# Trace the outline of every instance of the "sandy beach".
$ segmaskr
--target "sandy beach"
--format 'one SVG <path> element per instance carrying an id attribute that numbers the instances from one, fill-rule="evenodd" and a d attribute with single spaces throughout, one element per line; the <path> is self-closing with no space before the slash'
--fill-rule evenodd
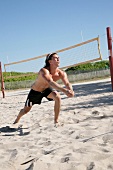
<path id="1" fill-rule="evenodd" d="M 110 79 L 111 78 L 99 81 L 74 84 L 73 87 L 76 95 L 72 98 L 65 97 L 67 96 L 60 92 L 62 100 L 61 109 L 59 120 L 60 124 L 58 127 L 54 127 L 54 115 L 53 111 L 54 107 L 54 101 L 48 101 L 44 98 L 41 105 L 34 105 L 31 111 L 27 115 L 23 116 L 19 123 L 15 125 L 12 125 L 19 111 L 23 107 L 29 90 L 27 90 L 23 93 L 19 93 L 19 91 L 6 92 L 6 98 L 3 99 L 0 95 L 0 170 L 113 170 L 113 92 L 112 92 Z"/>

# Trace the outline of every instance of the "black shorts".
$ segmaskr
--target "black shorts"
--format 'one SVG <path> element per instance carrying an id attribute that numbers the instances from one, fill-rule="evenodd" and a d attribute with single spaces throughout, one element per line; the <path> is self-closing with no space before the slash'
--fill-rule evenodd
<path id="1" fill-rule="evenodd" d="M 35 104 L 41 104 L 42 98 L 45 97 L 50 101 L 54 100 L 46 97 L 54 90 L 52 88 L 48 88 L 46 89 L 42 92 L 34 91 L 36 90 L 31 89 L 28 95 L 27 99 L 25 103 L 25 106 L 29 106 L 29 107 Z"/>

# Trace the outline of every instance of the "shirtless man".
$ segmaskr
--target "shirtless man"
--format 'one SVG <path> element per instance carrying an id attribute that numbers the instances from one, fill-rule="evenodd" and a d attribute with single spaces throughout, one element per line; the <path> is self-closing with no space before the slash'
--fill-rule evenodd
<path id="1" fill-rule="evenodd" d="M 72 86 L 69 82 L 67 76 L 67 74 L 58 68 L 59 66 L 60 61 L 59 60 L 59 55 L 58 57 L 57 53 L 50 53 L 52 54 L 48 54 L 45 61 L 45 65 L 39 72 L 38 77 L 35 82 L 31 87 L 31 89 L 29 93 L 23 109 L 21 109 L 14 123 L 14 124 L 19 122 L 20 118 L 25 114 L 29 112 L 34 104 L 41 104 L 41 101 L 43 97 L 45 97 L 49 100 L 53 100 L 55 101 L 54 108 L 54 122 L 55 124 L 58 123 L 58 118 L 60 110 L 61 102 L 61 98 L 59 93 L 55 90 L 61 91 L 61 92 L 65 93 L 68 97 L 72 97 L 74 96 L 74 92 L 72 88 Z M 60 78 L 63 82 L 65 86 L 65 88 L 62 87 L 55 81 L 59 80 Z"/>

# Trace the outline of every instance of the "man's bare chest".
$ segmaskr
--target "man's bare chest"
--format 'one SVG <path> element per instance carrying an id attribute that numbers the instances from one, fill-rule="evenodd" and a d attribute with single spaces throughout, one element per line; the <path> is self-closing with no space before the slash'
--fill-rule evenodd
<path id="1" fill-rule="evenodd" d="M 60 78 L 60 74 L 58 72 L 54 74 L 51 74 L 52 79 L 55 81 L 59 80 Z"/>

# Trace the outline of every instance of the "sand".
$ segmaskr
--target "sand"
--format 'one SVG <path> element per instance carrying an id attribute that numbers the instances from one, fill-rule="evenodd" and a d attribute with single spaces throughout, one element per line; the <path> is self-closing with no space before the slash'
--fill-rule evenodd
<path id="1" fill-rule="evenodd" d="M 111 84 L 110 79 L 106 79 L 100 81 L 75 84 L 73 86 L 76 95 L 72 98 L 65 97 L 67 96 L 60 92 L 62 100 L 61 110 L 59 118 L 60 123 L 58 127 L 54 127 L 54 115 L 53 111 L 54 105 L 54 101 L 48 101 L 44 98 L 41 105 L 34 105 L 31 111 L 27 115 L 23 116 L 19 123 L 15 125 L 12 125 L 19 111 L 23 107 L 27 96 L 28 90 L 23 93 L 15 92 L 6 92 L 6 98 L 3 99 L 0 95 L 0 170 L 108 170 L 113 170 L 113 93 L 111 89 Z"/>

